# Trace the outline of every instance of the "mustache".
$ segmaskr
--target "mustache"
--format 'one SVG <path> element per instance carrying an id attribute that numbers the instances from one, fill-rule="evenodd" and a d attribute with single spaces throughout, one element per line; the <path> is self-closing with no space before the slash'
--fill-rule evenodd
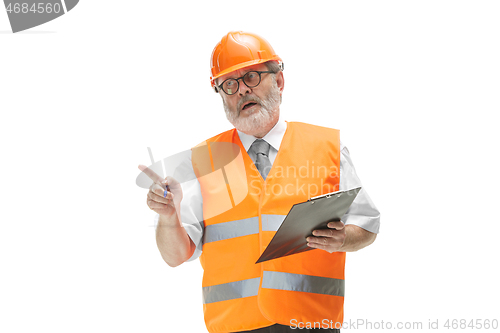
<path id="1" fill-rule="evenodd" d="M 237 105 L 237 108 L 238 114 L 240 113 L 242 108 L 244 104 L 250 101 L 254 102 L 262 106 L 261 99 L 256 96 L 250 96 L 246 95 L 241 98 Z"/>

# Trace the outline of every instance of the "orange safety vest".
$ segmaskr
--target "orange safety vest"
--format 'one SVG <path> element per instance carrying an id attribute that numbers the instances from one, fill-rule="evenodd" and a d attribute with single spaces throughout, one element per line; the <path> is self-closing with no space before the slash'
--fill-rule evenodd
<path id="1" fill-rule="evenodd" d="M 295 326 L 310 323 L 322 328 L 340 328 L 343 318 L 345 252 L 330 253 L 317 249 L 256 264 L 257 260 L 269 243 L 292 206 L 315 196 L 339 190 L 339 179 L 340 143 L 338 130 L 300 123 L 289 122 L 277 156 L 265 182 L 242 145 L 236 129 L 227 131 L 208 140 L 192 150 L 192 164 L 199 181 L 203 198 L 204 230 L 203 249 L 200 261 L 204 270 L 203 283 L 203 297 L 205 321 L 209 332 L 235 332 L 255 329 L 276 324 Z"/>

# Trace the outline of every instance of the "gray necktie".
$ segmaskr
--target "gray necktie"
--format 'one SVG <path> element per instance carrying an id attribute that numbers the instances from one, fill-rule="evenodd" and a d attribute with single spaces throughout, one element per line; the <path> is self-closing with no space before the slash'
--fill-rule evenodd
<path id="1" fill-rule="evenodd" d="M 266 179 L 269 172 L 272 166 L 270 161 L 269 156 L 270 145 L 266 141 L 261 139 L 256 139 L 248 151 L 252 153 L 250 155 L 254 161 L 257 168 L 264 180 Z"/>

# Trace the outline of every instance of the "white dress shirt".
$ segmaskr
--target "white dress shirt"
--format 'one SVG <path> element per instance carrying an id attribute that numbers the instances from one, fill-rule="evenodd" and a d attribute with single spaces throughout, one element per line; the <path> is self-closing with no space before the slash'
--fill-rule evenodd
<path id="1" fill-rule="evenodd" d="M 188 261 L 192 261 L 200 256 L 202 252 L 202 243 L 204 227 L 203 220 L 203 202 L 200 185 L 192 169 L 191 160 L 186 162 L 193 173 L 192 180 L 182 183 L 183 199 L 181 203 L 181 221 L 187 233 L 196 246 L 196 250 Z M 380 221 L 380 214 L 363 187 L 342 219 L 345 224 L 356 225 L 368 231 L 375 233 L 379 233 Z M 340 177 L 339 190 L 342 191 L 362 186 L 360 181 L 356 173 L 347 148 L 340 141 Z M 270 144 L 269 159 L 273 164 L 276 157 L 287 127 L 287 123 L 280 119 L 274 127 L 262 139 Z M 247 153 L 252 144 L 257 138 L 239 131 L 237 131 L 240 139 Z M 158 223 L 159 215 L 155 215 L 155 226 Z"/>

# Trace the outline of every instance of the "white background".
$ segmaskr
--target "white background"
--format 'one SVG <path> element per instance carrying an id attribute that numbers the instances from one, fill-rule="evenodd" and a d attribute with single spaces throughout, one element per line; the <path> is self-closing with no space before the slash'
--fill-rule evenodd
<path id="1" fill-rule="evenodd" d="M 0 248 L 0 332 L 174 332 L 205 332 L 201 300 L 202 271 L 198 261 L 170 269 L 162 260 L 155 243 L 152 213 L 146 205 L 146 190 L 136 187 L 137 164 L 150 164 L 147 147 L 151 147 L 156 160 L 187 149 L 205 139 L 230 128 L 218 97 L 209 86 L 209 60 L 213 47 L 229 30 L 246 30 L 265 36 L 285 62 L 285 89 L 281 111 L 285 119 L 341 129 L 341 139 L 348 147 L 360 178 L 382 214 L 381 232 L 373 246 L 347 255 L 345 321 L 424 322 L 438 319 L 441 328 L 446 319 L 500 319 L 498 256 L 499 217 L 498 212 L 498 113 L 500 109 L 500 4 L 496 1 L 232 1 L 82 1 L 69 14 L 23 33 L 11 34 L 6 11 L 0 10 L 1 211 Z"/>

